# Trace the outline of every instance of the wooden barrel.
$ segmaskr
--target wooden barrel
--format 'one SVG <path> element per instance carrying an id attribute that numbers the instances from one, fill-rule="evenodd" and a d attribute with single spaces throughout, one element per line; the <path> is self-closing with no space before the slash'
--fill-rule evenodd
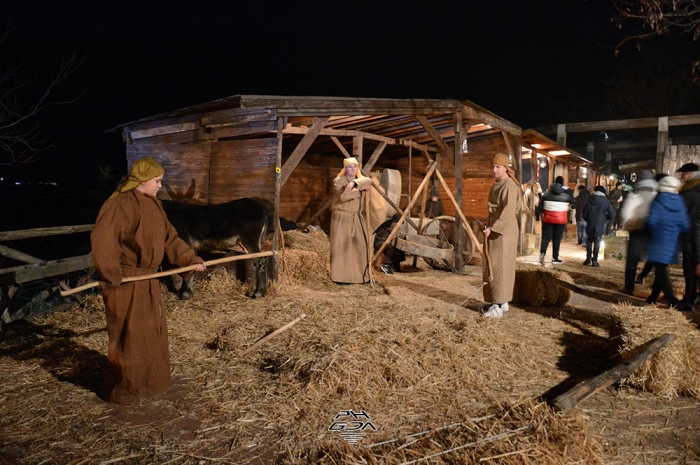
<path id="1" fill-rule="evenodd" d="M 402 188 L 400 171 L 392 169 L 383 169 L 380 180 L 380 184 L 384 189 L 387 196 L 395 205 L 399 206 Z M 396 210 L 387 203 L 386 206 L 386 217 L 388 218 L 397 213 Z"/>

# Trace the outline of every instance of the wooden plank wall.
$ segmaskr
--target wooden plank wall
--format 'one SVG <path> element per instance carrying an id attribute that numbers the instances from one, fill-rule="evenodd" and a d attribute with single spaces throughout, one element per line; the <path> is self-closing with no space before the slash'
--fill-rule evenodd
<path id="1" fill-rule="evenodd" d="M 260 197 L 274 202 L 276 152 L 277 150 L 277 140 L 275 137 L 212 142 L 209 195 L 209 202 L 214 204 L 221 203 L 244 197 Z"/>
<path id="2" fill-rule="evenodd" d="M 164 188 L 159 193 L 158 197 L 162 199 L 170 199 L 187 202 L 201 202 L 205 203 L 209 201 L 209 169 L 211 149 L 211 143 L 207 141 L 179 145 L 172 143 L 173 135 L 169 135 L 136 140 L 126 146 L 127 164 L 129 168 L 133 162 L 145 156 L 151 156 L 165 168 L 165 174 L 163 184 Z"/>
<path id="3" fill-rule="evenodd" d="M 318 211 L 325 199 L 330 193 L 330 183 L 342 168 L 342 155 L 338 152 L 338 157 L 330 156 L 322 156 L 318 154 L 309 154 L 305 155 L 281 189 L 280 202 L 280 216 L 297 223 L 304 223 Z"/>

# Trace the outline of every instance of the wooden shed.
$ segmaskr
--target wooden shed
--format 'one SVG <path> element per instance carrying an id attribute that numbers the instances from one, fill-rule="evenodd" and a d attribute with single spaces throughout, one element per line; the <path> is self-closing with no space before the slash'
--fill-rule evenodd
<path id="1" fill-rule="evenodd" d="M 122 132 L 128 163 L 150 154 L 166 168 L 165 189 L 158 195 L 177 201 L 219 203 L 243 197 L 261 197 L 274 202 L 276 215 L 303 224 L 321 210 L 330 193 L 330 182 L 341 169 L 343 157 L 354 156 L 359 160 L 364 172 L 391 169 L 400 172 L 402 189 L 399 207 L 403 209 L 416 194 L 415 190 L 427 175 L 431 161 L 436 161 L 439 171 L 467 218 L 484 219 L 487 215 L 487 196 L 494 179 L 490 162 L 496 152 L 508 153 L 519 179 L 521 171 L 521 128 L 514 124 L 468 101 L 446 100 L 237 95 L 123 124 L 109 130 Z M 456 215 L 454 205 L 443 196 L 447 215 Z"/>

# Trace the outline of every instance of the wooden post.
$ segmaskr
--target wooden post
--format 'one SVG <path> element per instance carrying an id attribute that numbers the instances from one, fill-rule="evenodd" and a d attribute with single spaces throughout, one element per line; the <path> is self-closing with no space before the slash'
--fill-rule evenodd
<path id="1" fill-rule="evenodd" d="M 461 112 L 457 111 L 453 116 L 453 125 L 455 134 L 453 152 L 455 172 L 454 172 L 456 208 L 460 213 L 462 209 L 463 187 L 463 174 L 462 139 L 463 135 L 462 130 L 462 125 Z M 461 230 L 462 228 L 462 220 L 460 216 L 455 216 L 455 223 L 454 252 L 454 268 L 460 273 L 463 266 L 463 254 L 464 244 L 462 244 Z"/>
<path id="2" fill-rule="evenodd" d="M 621 379 L 630 375 L 648 358 L 675 339 L 675 335 L 667 333 L 648 342 L 641 348 L 634 349 L 635 353 L 638 349 L 640 351 L 628 360 L 601 374 L 593 378 L 578 385 L 555 399 L 553 403 L 554 408 L 561 412 L 566 412 L 574 408 L 577 404 L 601 390 L 617 382 Z"/>
<path id="3" fill-rule="evenodd" d="M 664 161 L 668 139 L 669 125 L 668 120 L 668 116 L 663 117 L 659 117 L 658 128 L 657 144 L 656 155 L 656 173 L 660 173 L 664 172 Z"/>
<path id="4" fill-rule="evenodd" d="M 279 257 L 277 253 L 279 249 L 279 238 L 282 233 L 279 220 L 279 210 L 281 186 L 281 172 L 282 160 L 283 138 L 283 130 L 285 126 L 285 118 L 278 117 L 277 124 L 277 147 L 275 176 L 273 221 L 276 221 L 277 234 L 273 235 L 272 249 L 275 253 L 272 262 L 271 277 L 273 281 L 277 281 L 279 272 Z"/>

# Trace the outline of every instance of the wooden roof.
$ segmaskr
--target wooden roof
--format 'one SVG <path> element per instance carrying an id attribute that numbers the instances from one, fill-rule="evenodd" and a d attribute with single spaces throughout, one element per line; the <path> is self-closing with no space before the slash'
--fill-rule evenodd
<path id="1" fill-rule="evenodd" d="M 397 145 L 414 145 L 436 151 L 438 143 L 426 128 L 431 126 L 444 142 L 449 144 L 454 138 L 455 115 L 459 114 L 463 124 L 470 125 L 467 139 L 504 135 L 519 136 L 522 131 L 520 127 L 469 101 L 426 99 L 394 99 L 331 97 L 308 97 L 252 95 L 237 95 L 141 119 L 113 127 L 106 132 L 122 131 L 130 135 L 141 130 L 140 135 L 157 135 L 163 126 L 169 126 L 171 131 L 199 129 L 213 133 L 244 118 L 248 127 L 260 120 L 259 129 L 260 134 L 270 132 L 270 126 L 261 122 L 286 117 L 285 137 L 305 133 L 317 118 L 329 117 L 321 133 L 326 135 L 347 136 L 360 135 L 366 138 Z M 324 144 L 314 144 L 314 151 L 338 150 L 331 140 Z M 248 130 L 246 136 L 256 133 Z"/>
<path id="2" fill-rule="evenodd" d="M 588 167 L 596 171 L 601 171 L 604 166 L 586 158 L 571 148 L 563 146 L 533 129 L 522 130 L 522 144 L 525 148 L 552 158 L 557 161 L 565 161 L 571 164 Z M 560 155 L 555 154 L 560 151 L 568 152 Z"/>

